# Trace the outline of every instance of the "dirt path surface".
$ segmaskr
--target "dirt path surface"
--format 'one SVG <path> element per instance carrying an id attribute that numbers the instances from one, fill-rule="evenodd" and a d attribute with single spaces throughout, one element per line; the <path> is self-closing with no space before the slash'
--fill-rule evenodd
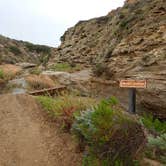
<path id="1" fill-rule="evenodd" d="M 79 166 L 81 162 L 81 155 L 75 152 L 75 144 L 72 140 L 70 135 L 60 132 L 60 130 L 55 124 L 55 122 L 51 122 L 40 109 L 40 108 L 33 97 L 26 95 L 1 95 L 0 98 L 0 166 Z"/>

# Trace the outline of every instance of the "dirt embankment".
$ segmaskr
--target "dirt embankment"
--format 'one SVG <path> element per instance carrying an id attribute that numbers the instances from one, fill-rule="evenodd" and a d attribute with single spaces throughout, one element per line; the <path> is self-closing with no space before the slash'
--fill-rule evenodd
<path id="1" fill-rule="evenodd" d="M 56 126 L 55 122 L 52 122 L 46 118 L 45 113 L 41 112 L 40 108 L 33 97 L 26 95 L 2 95 L 0 98 L 0 165 L 3 166 L 61 166 L 67 166 L 65 165 L 76 166 L 81 163 L 81 155 L 75 152 L 76 145 L 72 140 L 70 135 L 60 132 L 60 129 Z"/>

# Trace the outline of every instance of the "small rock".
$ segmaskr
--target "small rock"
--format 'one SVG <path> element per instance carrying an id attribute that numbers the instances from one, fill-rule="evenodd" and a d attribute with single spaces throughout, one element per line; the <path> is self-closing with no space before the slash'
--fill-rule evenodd
<path id="1" fill-rule="evenodd" d="M 24 62 L 26 63 L 18 63 L 15 65 L 22 67 L 24 69 L 36 67 L 37 65 L 32 63 L 28 63 Z"/>

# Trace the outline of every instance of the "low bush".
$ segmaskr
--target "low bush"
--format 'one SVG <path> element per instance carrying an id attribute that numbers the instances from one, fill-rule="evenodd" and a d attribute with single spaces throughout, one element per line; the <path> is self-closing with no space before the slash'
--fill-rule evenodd
<path id="1" fill-rule="evenodd" d="M 93 156 L 93 157 L 97 163 L 96 157 L 98 160 L 98 165 L 113 166 L 118 165 L 132 165 L 133 159 L 138 151 L 139 147 L 143 143 L 144 139 L 144 134 L 142 130 L 140 125 L 135 121 L 128 117 L 117 108 L 117 101 L 114 97 L 107 100 L 104 100 L 99 104 L 97 106 L 85 111 L 81 112 L 81 114 L 77 116 L 74 124 L 73 125 L 72 130 L 78 139 L 81 146 L 88 145 L 88 150 L 89 156 Z M 90 161 L 93 158 L 89 157 Z"/>
<path id="2" fill-rule="evenodd" d="M 47 46 L 43 45 L 35 45 L 27 42 L 26 44 L 25 44 L 29 51 L 32 52 L 42 53 L 46 54 L 50 54 L 51 52 L 51 48 Z"/>
<path id="3" fill-rule="evenodd" d="M 92 67 L 94 68 L 92 69 L 95 76 L 101 76 L 107 69 L 106 65 L 102 63 L 98 63 Z"/>
<path id="4" fill-rule="evenodd" d="M 161 122 L 160 120 L 156 119 L 151 115 L 145 115 L 141 118 L 141 122 L 144 127 L 147 128 L 150 133 L 151 133 L 149 137 L 148 135 L 148 143 L 145 150 L 145 156 L 152 159 L 157 160 L 160 162 L 163 162 L 161 163 L 166 164 L 166 122 Z"/>
<path id="5" fill-rule="evenodd" d="M 120 30 L 122 30 L 129 29 L 132 25 L 133 24 L 136 22 L 134 21 L 138 19 L 138 16 L 135 16 L 132 12 L 128 17 L 124 17 L 120 22 L 119 26 Z"/>
<path id="6" fill-rule="evenodd" d="M 148 143 L 146 153 L 145 151 L 146 156 L 152 159 L 158 160 L 159 161 L 163 163 L 164 164 L 166 164 L 166 132 L 165 134 L 161 134 L 161 135 L 156 137 L 152 136 L 149 136 L 148 139 Z"/>
<path id="7" fill-rule="evenodd" d="M 19 48 L 15 46 L 10 46 L 9 49 L 13 54 L 17 55 L 21 54 L 21 52 Z"/>
<path id="8" fill-rule="evenodd" d="M 153 118 L 153 117 L 152 115 L 148 115 L 144 114 L 144 115 L 140 120 L 143 125 L 149 130 L 153 132 L 156 132 L 162 134 L 162 133 L 166 133 L 166 122 L 161 122 L 160 120 Z"/>

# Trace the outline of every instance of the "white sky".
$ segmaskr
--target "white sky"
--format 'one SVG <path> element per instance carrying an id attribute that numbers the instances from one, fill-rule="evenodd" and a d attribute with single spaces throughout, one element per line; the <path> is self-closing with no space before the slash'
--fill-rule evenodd
<path id="1" fill-rule="evenodd" d="M 91 18 L 105 15 L 113 9 L 123 5 L 124 0 L 0 0 L 0 34 L 13 38 L 20 40 L 30 41 L 34 43 L 43 44 L 54 46 L 56 46 L 60 44 L 59 38 L 69 27 L 73 26 L 80 20 L 86 20 Z"/>

